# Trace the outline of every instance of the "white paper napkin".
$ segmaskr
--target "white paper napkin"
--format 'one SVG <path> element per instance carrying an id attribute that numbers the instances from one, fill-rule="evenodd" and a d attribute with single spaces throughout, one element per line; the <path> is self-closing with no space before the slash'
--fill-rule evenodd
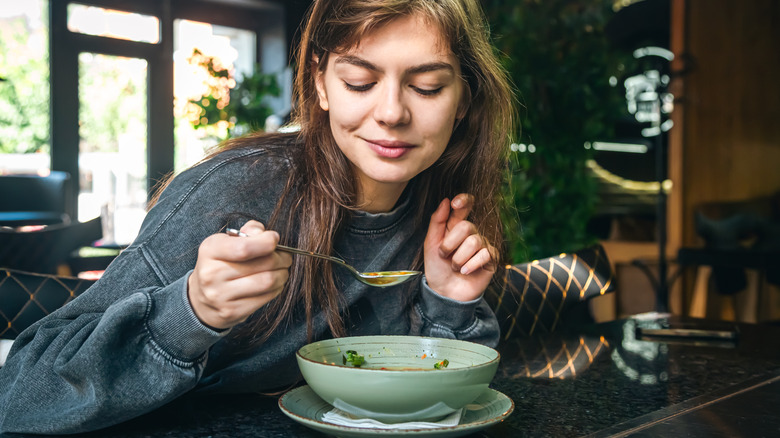
<path id="1" fill-rule="evenodd" d="M 0 367 L 4 366 L 8 354 L 10 350 L 14 340 L 0 339 Z"/>
<path id="2" fill-rule="evenodd" d="M 383 429 L 429 429 L 447 427 L 453 427 L 458 425 L 462 415 L 463 409 L 458 410 L 438 421 L 434 422 L 429 422 L 419 421 L 388 424 L 373 419 L 354 416 L 337 408 L 332 408 L 334 409 L 322 415 L 322 421 L 337 425 L 360 428 Z"/>

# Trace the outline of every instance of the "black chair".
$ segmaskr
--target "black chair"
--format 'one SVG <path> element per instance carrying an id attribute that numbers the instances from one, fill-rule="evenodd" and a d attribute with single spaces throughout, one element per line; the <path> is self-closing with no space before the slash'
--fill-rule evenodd
<path id="1" fill-rule="evenodd" d="M 696 317 L 721 317 L 736 312 L 734 318 L 754 322 L 777 318 L 777 314 L 769 307 L 759 303 L 768 285 L 780 286 L 780 229 L 780 191 L 774 195 L 736 201 L 704 203 L 695 210 L 695 226 L 700 242 L 698 246 L 681 248 L 678 252 L 678 262 L 681 266 L 696 268 L 696 281 L 689 314 Z M 758 275 L 758 281 L 749 282 L 749 275 Z M 710 296 L 716 298 L 713 302 L 708 302 Z"/>
<path id="2" fill-rule="evenodd" d="M 97 217 L 89 221 L 47 226 L 39 230 L 24 232 L 9 228 L 0 228 L 0 268 L 6 268 L 48 274 L 57 274 L 59 266 L 67 263 L 72 252 L 81 247 L 90 245 L 103 237 L 101 217 Z"/>
<path id="3" fill-rule="evenodd" d="M 485 298 L 495 312 L 500 324 L 503 342 L 515 337 L 525 337 L 541 332 L 552 332 L 562 327 L 575 325 L 592 321 L 587 301 L 592 298 L 613 291 L 613 273 L 605 251 L 602 246 L 596 245 L 576 252 L 515 265 L 507 266 L 505 275 L 498 287 L 491 287 L 486 291 Z"/>
<path id="4" fill-rule="evenodd" d="M 70 177 L 67 172 L 53 171 L 48 175 L 44 176 L 34 175 L 0 175 L 0 226 L 18 227 L 25 225 L 46 225 L 62 223 L 68 223 L 71 218 L 67 213 L 68 197 L 68 181 Z"/>
<path id="5" fill-rule="evenodd" d="M 32 324 L 65 304 L 80 294 L 95 282 L 94 281 L 71 277 L 40 274 L 6 269 L 0 269 L 0 339 L 15 339 L 21 332 Z"/>

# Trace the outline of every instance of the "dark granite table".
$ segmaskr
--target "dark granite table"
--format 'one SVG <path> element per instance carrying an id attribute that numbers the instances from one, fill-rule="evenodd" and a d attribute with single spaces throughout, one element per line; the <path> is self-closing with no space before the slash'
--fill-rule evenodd
<path id="1" fill-rule="evenodd" d="M 511 340 L 501 345 L 501 365 L 491 386 L 512 398 L 516 408 L 507 420 L 477 433 L 473 437 L 678 436 L 780 436 L 780 416 L 776 415 L 780 396 L 780 327 L 771 325 L 730 325 L 723 327 L 700 321 L 694 321 L 698 328 L 729 330 L 734 326 L 738 333 L 736 339 L 645 338 L 637 329 L 675 327 L 693 320 L 661 319 L 629 319 L 585 327 L 577 332 Z M 302 437 L 306 438 L 325 437 L 285 417 L 277 405 L 278 397 L 243 395 L 239 396 L 183 399 L 146 416 L 87 436 L 94 437 Z"/>

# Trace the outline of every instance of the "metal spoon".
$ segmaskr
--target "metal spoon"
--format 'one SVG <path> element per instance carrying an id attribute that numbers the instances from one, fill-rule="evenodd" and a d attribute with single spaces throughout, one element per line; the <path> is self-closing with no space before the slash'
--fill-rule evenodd
<path id="1" fill-rule="evenodd" d="M 346 268 L 356 279 L 365 284 L 375 287 L 387 287 L 397 285 L 405 282 L 423 273 L 419 271 L 390 271 L 368 272 L 360 272 L 340 258 L 303 250 L 282 245 L 277 244 L 276 249 L 281 251 L 323 259 L 333 262 Z M 235 229 L 228 228 L 224 231 L 231 236 L 235 236 L 248 237 L 245 233 Z"/>

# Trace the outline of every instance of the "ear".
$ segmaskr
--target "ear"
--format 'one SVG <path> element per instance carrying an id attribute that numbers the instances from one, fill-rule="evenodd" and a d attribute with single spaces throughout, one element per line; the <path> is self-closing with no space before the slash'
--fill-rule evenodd
<path id="1" fill-rule="evenodd" d="M 458 107 L 458 109 L 456 115 L 456 120 L 458 121 L 462 121 L 460 120 L 464 119 L 468 109 L 468 104 L 465 102 L 461 102 L 461 103 Z"/>
<path id="2" fill-rule="evenodd" d="M 315 84 L 318 96 L 320 106 L 324 112 L 329 110 L 329 105 L 328 101 L 327 94 L 324 83 L 325 80 L 324 75 L 325 73 L 319 69 L 319 58 L 315 54 L 312 59 L 312 63 L 311 67 L 314 74 Z"/>
<path id="3" fill-rule="evenodd" d="M 456 120 L 461 120 L 465 117 L 471 101 L 471 91 L 467 83 L 463 80 L 462 87 L 462 92 L 460 100 L 456 114 Z"/>

